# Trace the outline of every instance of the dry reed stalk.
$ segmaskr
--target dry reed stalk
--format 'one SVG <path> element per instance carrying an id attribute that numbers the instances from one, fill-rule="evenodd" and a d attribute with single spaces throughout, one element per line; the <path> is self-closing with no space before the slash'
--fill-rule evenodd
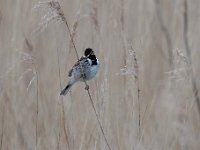
<path id="1" fill-rule="evenodd" d="M 75 33 L 72 33 L 71 32 L 69 25 L 62 9 L 61 8 L 61 7 L 58 1 L 51 1 L 47 3 L 49 5 L 53 12 L 56 12 L 57 15 L 54 16 L 57 16 L 53 19 L 58 18 L 56 19 L 61 19 L 65 24 L 68 30 L 71 42 L 75 51 L 77 58 L 78 62 L 79 61 L 79 57 L 78 52 L 75 45 L 73 38 L 75 35 Z M 103 127 L 99 119 L 98 114 L 94 105 L 94 103 L 91 96 L 89 89 L 89 87 L 86 81 L 84 81 L 85 83 L 87 92 L 90 99 L 90 101 L 92 105 L 92 107 L 95 113 L 97 121 L 105 141 L 107 146 L 108 146 L 109 150 L 111 150 L 111 148 L 106 137 L 104 132 Z M 76 30 L 78 24 L 75 21 L 74 28 L 74 32 L 75 32 L 75 28 Z M 81 67 L 83 73 L 83 69 L 81 65 Z"/>

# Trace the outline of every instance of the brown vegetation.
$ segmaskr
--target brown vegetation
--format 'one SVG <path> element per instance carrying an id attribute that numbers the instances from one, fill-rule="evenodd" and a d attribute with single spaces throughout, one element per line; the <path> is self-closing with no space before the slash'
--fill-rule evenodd
<path id="1" fill-rule="evenodd" d="M 146 150 L 150 149 L 159 150 L 198 150 L 200 146 L 200 103 L 198 91 L 200 87 L 199 66 L 200 62 L 199 39 L 200 14 L 199 16 L 200 0 L 179 0 L 173 1 L 147 0 L 113 0 L 109 1 L 91 0 L 83 1 L 79 0 L 53 1 L 7 0 L 0 2 L 0 150 L 8 150 L 12 149 L 21 150 L 33 149 L 42 150 L 50 149 L 85 150 Z M 67 83 L 67 72 L 82 54 L 86 47 L 93 48 L 101 63 L 100 70 L 96 78 L 86 83 L 90 88 L 86 92 L 84 83 L 77 83 L 69 94 L 64 97 L 59 95 L 61 90 Z"/>

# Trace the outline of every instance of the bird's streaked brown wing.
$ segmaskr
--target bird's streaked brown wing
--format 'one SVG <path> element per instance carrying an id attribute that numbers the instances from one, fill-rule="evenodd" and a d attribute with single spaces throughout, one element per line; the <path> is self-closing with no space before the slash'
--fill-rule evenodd
<path id="1" fill-rule="evenodd" d="M 80 61 L 81 61 L 86 57 L 82 57 L 79 59 L 80 60 L 76 62 L 74 66 L 73 65 L 72 69 L 69 70 L 68 75 L 70 78 L 72 75 L 73 69 L 74 68 L 79 65 L 79 62 Z"/>

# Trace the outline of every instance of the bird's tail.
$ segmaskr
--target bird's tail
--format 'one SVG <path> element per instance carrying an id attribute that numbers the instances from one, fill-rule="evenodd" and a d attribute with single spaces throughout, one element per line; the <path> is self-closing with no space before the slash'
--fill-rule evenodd
<path id="1" fill-rule="evenodd" d="M 67 86 L 61 91 L 60 95 L 64 95 L 65 96 L 67 94 L 74 83 L 70 83 L 70 81 Z"/>

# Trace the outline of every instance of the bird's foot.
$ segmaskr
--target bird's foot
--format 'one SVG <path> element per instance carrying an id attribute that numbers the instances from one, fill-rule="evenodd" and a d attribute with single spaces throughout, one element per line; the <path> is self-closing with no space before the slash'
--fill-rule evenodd
<path id="1" fill-rule="evenodd" d="M 89 90 L 89 85 L 86 85 L 85 88 L 85 90 Z"/>

